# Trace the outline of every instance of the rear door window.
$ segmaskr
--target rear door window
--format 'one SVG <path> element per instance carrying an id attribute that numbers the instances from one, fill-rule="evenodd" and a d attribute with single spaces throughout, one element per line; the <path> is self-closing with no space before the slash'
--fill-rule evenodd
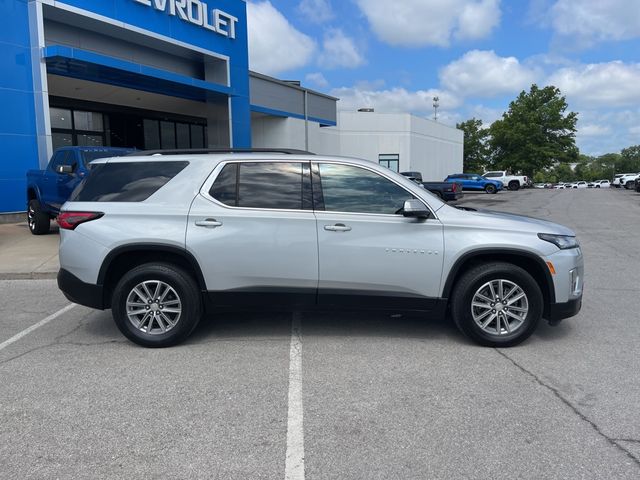
<path id="1" fill-rule="evenodd" d="M 91 169 L 90 175 L 84 180 L 80 184 L 72 194 L 71 201 L 88 202 L 140 202 L 147 199 L 166 184 L 187 166 L 189 162 L 183 161 L 170 161 L 152 162 L 133 162 L 100 164 Z"/>
<path id="2" fill-rule="evenodd" d="M 308 172 L 308 165 L 301 162 L 243 162 L 227 164 L 219 174 L 209 192 L 212 197 L 222 203 L 229 206 L 249 208 L 299 210 L 311 208 L 311 197 L 310 178 Z"/>

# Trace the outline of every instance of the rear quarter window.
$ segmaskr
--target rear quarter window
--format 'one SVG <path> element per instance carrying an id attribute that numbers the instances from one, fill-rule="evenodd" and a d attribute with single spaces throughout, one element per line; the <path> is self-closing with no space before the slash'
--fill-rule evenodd
<path id="1" fill-rule="evenodd" d="M 90 174 L 83 180 L 72 194 L 70 200 L 80 202 L 140 202 L 147 199 L 165 185 L 189 164 L 185 161 L 166 161 L 161 162 L 133 162 L 100 164 L 93 167 Z"/>

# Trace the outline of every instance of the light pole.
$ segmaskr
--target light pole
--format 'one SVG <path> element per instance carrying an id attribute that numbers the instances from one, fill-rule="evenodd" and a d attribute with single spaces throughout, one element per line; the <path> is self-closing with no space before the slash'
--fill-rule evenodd
<path id="1" fill-rule="evenodd" d="M 440 105 L 439 102 L 439 98 L 440 97 L 437 96 L 433 97 L 434 121 L 438 122 L 438 109 Z"/>

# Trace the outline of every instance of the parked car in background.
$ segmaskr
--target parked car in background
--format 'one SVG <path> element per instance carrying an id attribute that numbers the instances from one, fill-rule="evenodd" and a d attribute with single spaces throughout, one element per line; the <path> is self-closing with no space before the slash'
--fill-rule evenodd
<path id="1" fill-rule="evenodd" d="M 454 182 L 422 182 L 422 186 L 429 191 L 433 193 L 446 202 L 451 201 L 455 201 L 461 199 L 464 195 L 462 183 Z"/>
<path id="2" fill-rule="evenodd" d="M 50 229 L 50 220 L 58 215 L 60 208 L 68 199 L 75 188 L 88 173 L 91 161 L 102 158 L 124 156 L 134 151 L 133 149 L 110 147 L 76 147 L 60 147 L 53 155 L 45 170 L 28 170 L 27 175 L 27 218 L 29 228 L 32 234 L 37 235 L 48 233 Z"/>
<path id="3" fill-rule="evenodd" d="M 579 181 L 572 184 L 572 188 L 576 188 L 580 189 L 584 188 L 588 188 L 588 183 L 585 181 Z"/>
<path id="4" fill-rule="evenodd" d="M 528 339 L 544 317 L 553 325 L 580 312 L 583 292 L 584 266 L 582 250 L 572 229 L 550 222 L 506 213 L 453 208 L 404 177 L 370 161 L 298 153 L 232 152 L 207 155 L 173 154 L 145 155 L 99 160 L 58 216 L 61 229 L 59 287 L 70 301 L 97 309 L 110 309 L 118 329 L 131 341 L 147 347 L 167 347 L 185 340 L 194 330 L 204 313 L 230 309 L 349 309 L 423 312 L 424 317 L 443 319 L 450 315 L 460 330 L 477 343 L 492 347 L 510 347 Z"/>
<path id="5" fill-rule="evenodd" d="M 610 188 L 610 181 L 605 179 L 606 180 L 598 180 L 594 182 L 594 188 Z"/>
<path id="6" fill-rule="evenodd" d="M 422 172 L 412 171 L 410 172 L 401 172 L 402 175 L 408 178 L 445 201 L 453 201 L 458 200 L 463 197 L 464 193 L 463 192 L 461 183 L 439 182 L 423 182 Z"/>
<path id="7" fill-rule="evenodd" d="M 628 173 L 623 173 L 621 174 L 615 174 L 613 179 L 612 186 L 616 188 L 620 188 L 624 185 L 622 182 L 623 177 L 631 176 L 635 176 L 638 174 Z"/>
<path id="8" fill-rule="evenodd" d="M 463 190 L 474 191 L 485 191 L 486 193 L 495 194 L 499 191 L 503 190 L 504 186 L 501 181 L 484 178 L 483 176 L 476 174 L 454 174 L 449 176 L 443 181 L 448 182 L 454 182 L 461 183 Z"/>
<path id="9" fill-rule="evenodd" d="M 639 172 L 634 174 L 627 174 L 620 178 L 620 186 L 625 188 L 626 189 L 635 189 L 636 181 L 638 177 L 639 176 L 640 176 Z"/>
<path id="10" fill-rule="evenodd" d="M 505 171 L 487 171 L 482 176 L 488 179 L 501 181 L 509 190 L 516 190 L 527 187 L 529 183 L 529 180 L 527 176 L 522 176 L 510 175 Z"/>

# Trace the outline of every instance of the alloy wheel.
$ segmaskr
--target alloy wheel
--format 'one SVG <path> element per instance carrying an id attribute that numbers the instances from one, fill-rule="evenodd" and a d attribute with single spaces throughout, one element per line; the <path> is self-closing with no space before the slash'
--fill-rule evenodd
<path id="1" fill-rule="evenodd" d="M 497 336 L 510 335 L 522 327 L 529 311 L 529 305 L 527 296 L 523 289 L 513 282 L 505 279 L 495 279 L 484 284 L 477 290 L 472 299 L 471 310 L 473 319 L 478 327 L 486 333 Z"/>
<path id="2" fill-rule="evenodd" d="M 130 292 L 126 301 L 126 313 L 129 320 L 134 327 L 144 333 L 151 335 L 159 335 L 167 333 L 177 325 L 182 313 L 182 302 L 175 289 L 166 283 L 158 280 L 147 280 L 136 285 Z"/>

